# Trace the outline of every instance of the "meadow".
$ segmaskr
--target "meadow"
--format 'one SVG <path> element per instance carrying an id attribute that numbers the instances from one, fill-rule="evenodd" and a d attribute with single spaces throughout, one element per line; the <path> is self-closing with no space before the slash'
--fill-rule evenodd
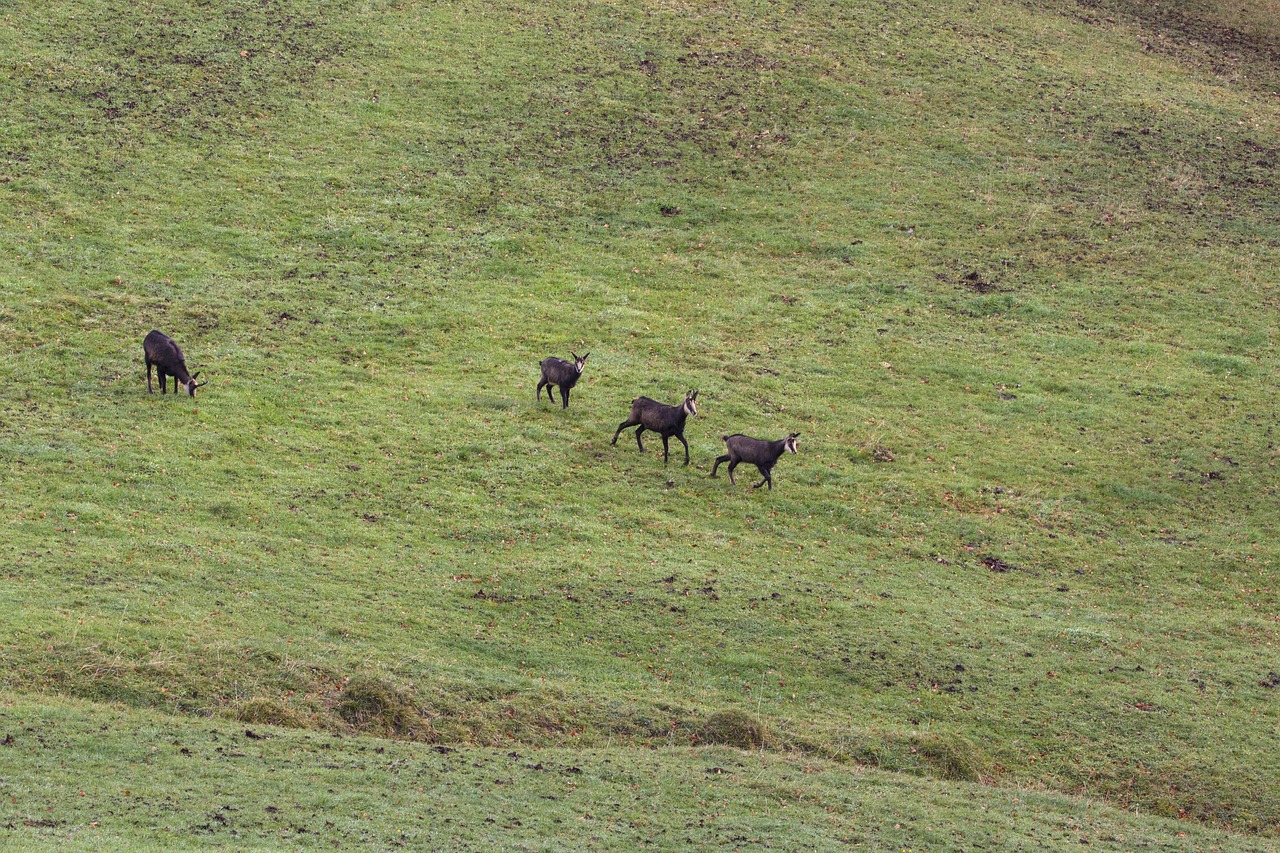
<path id="1" fill-rule="evenodd" d="M 485 849 L 785 848 L 1270 850 L 1280 834 L 1280 615 L 1276 545 L 1280 203 L 1276 189 L 1280 76 L 1274 3 L 1174 3 L 966 2 L 504 2 L 73 0 L 0 10 L 0 628 L 0 842 L 29 849 L 350 846 Z M 764 490 L 707 474 L 732 432 L 801 439 Z M 675 404 L 696 388 L 700 410 L 665 466 L 658 438 L 609 440 L 638 394 Z M 141 340 L 154 327 L 175 336 L 207 385 L 194 398 L 146 393 Z M 533 399 L 542 357 L 592 352 L 569 409 Z"/>

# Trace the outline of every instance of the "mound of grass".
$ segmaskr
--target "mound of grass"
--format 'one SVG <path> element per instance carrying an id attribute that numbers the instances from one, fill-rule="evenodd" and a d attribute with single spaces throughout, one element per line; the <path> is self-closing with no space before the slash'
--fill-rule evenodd
<path id="1" fill-rule="evenodd" d="M 242 702 L 233 709 L 233 716 L 241 722 L 277 726 L 298 729 L 315 728 L 313 722 L 281 702 L 270 698 L 253 698 Z"/>
<path id="2" fill-rule="evenodd" d="M 372 673 L 359 673 L 349 678 L 339 696 L 337 714 L 359 732 L 376 735 L 431 742 L 437 739 L 435 731 L 423 715 L 414 696 L 407 690 L 392 683 L 383 676 Z"/>
<path id="3" fill-rule="evenodd" d="M 978 781 L 982 775 L 984 763 L 979 751 L 971 741 L 960 735 L 921 734 L 912 739 L 915 750 L 930 764 L 936 769 L 936 775 L 944 779 Z"/>
<path id="4" fill-rule="evenodd" d="M 737 709 L 731 709 L 712 713 L 697 731 L 698 741 L 705 744 L 731 746 L 741 749 L 763 748 L 766 744 L 768 734 L 765 722 L 753 715 Z"/>

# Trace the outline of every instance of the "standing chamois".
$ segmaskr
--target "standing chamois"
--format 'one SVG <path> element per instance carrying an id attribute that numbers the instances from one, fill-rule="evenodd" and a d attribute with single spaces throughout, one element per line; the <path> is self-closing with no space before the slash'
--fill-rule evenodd
<path id="1" fill-rule="evenodd" d="M 549 357 L 540 363 L 541 375 L 536 394 L 539 402 L 542 388 L 546 386 L 549 402 L 554 402 L 552 396 L 552 386 L 559 386 L 563 408 L 568 409 L 570 391 L 580 378 L 590 352 L 582 356 L 572 353 L 574 361 L 570 362 L 556 357 Z"/>
<path id="2" fill-rule="evenodd" d="M 710 477 L 715 477 L 718 465 L 728 461 L 728 472 L 732 484 L 736 484 L 734 477 L 734 468 L 741 462 L 753 463 L 764 477 L 754 488 L 758 488 L 766 483 L 772 489 L 771 471 L 781 456 L 786 452 L 796 453 L 799 433 L 792 433 L 788 437 L 774 441 L 761 440 L 740 434 L 722 436 L 729 452 L 716 458 Z"/>
<path id="3" fill-rule="evenodd" d="M 653 430 L 662 437 L 664 449 L 664 466 L 668 461 L 668 441 L 671 436 L 678 438 L 684 446 L 686 456 L 684 464 L 689 465 L 689 446 L 683 435 L 686 417 L 697 414 L 696 398 L 698 392 L 694 390 L 687 393 L 682 405 L 678 406 L 665 405 L 644 396 L 636 398 L 632 401 L 629 418 L 619 425 L 610 445 L 616 445 L 618 436 L 623 429 L 639 425 L 635 433 L 640 452 L 645 451 L 640 437 L 645 429 Z"/>
<path id="4" fill-rule="evenodd" d="M 151 371 L 154 364 L 162 395 L 167 393 L 167 377 L 172 374 L 174 381 L 174 393 L 177 394 L 179 382 L 184 386 L 189 396 L 194 397 L 196 389 L 208 383 L 196 383 L 199 372 L 194 375 L 189 374 L 186 366 L 183 352 L 174 340 L 158 330 L 153 330 L 146 335 L 143 343 L 149 393 L 153 393 Z"/>

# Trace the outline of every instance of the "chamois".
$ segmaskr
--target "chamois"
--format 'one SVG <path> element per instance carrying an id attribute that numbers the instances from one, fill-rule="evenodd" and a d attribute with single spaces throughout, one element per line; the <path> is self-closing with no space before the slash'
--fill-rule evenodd
<path id="1" fill-rule="evenodd" d="M 552 386 L 559 386 L 563 408 L 568 409 L 571 388 L 578 382 L 584 369 L 585 363 L 591 353 L 581 356 L 571 352 L 573 358 L 572 362 L 555 357 L 546 358 L 540 363 L 541 375 L 536 395 L 539 402 L 543 386 L 547 388 L 549 402 L 554 402 L 552 395 Z"/>
<path id="2" fill-rule="evenodd" d="M 741 462 L 753 463 L 764 477 L 754 488 L 758 488 L 766 483 L 772 489 L 771 471 L 781 456 L 786 452 L 796 453 L 799 433 L 792 433 L 788 437 L 774 441 L 761 440 L 740 434 L 722 436 L 729 452 L 716 458 L 710 477 L 715 477 L 718 465 L 728 461 L 728 472 L 731 483 L 736 485 L 734 478 L 734 468 Z"/>
<path id="3" fill-rule="evenodd" d="M 162 395 L 167 393 L 167 380 L 170 374 L 174 378 L 174 394 L 178 394 L 179 382 L 184 386 L 189 396 L 195 397 L 195 390 L 207 383 L 196 383 L 199 372 L 194 375 L 189 374 L 186 366 L 183 352 L 174 340 L 158 330 L 153 330 L 145 336 L 143 343 L 149 393 L 153 393 L 151 371 L 154 364 Z"/>
<path id="4" fill-rule="evenodd" d="M 689 465 L 689 446 L 683 435 L 686 417 L 697 414 L 696 398 L 698 391 L 692 390 L 687 393 L 682 405 L 674 406 L 659 403 L 647 397 L 641 396 L 632 401 L 630 413 L 628 419 L 621 423 L 615 433 L 610 445 L 615 445 L 621 431 L 632 426 L 639 426 L 635 433 L 640 452 L 645 451 L 641 439 L 641 434 L 646 428 L 655 431 L 662 437 L 664 449 L 664 466 L 668 461 L 668 441 L 671 436 L 678 438 L 684 446 L 686 456 L 684 464 Z"/>

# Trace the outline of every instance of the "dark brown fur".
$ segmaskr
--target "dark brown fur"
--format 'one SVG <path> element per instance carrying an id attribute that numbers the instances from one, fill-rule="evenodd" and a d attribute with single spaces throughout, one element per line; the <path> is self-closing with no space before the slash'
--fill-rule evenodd
<path id="1" fill-rule="evenodd" d="M 739 463 L 746 462 L 755 465 L 763 476 L 762 480 L 753 487 L 758 488 L 766 483 L 772 489 L 771 471 L 781 456 L 788 450 L 795 454 L 799 433 L 792 433 L 788 437 L 774 441 L 761 440 L 740 434 L 722 436 L 729 452 L 716 458 L 710 477 L 715 477 L 718 466 L 723 462 L 728 462 L 728 470 L 731 483 L 737 484 L 734 478 L 734 470 Z"/>
<path id="2" fill-rule="evenodd" d="M 570 391 L 580 378 L 590 352 L 580 357 L 573 353 L 574 362 L 551 356 L 540 363 L 541 375 L 536 394 L 538 400 L 540 401 L 542 387 L 546 386 L 549 401 L 553 402 L 552 393 L 552 386 L 559 386 L 563 408 L 568 409 Z"/>
<path id="3" fill-rule="evenodd" d="M 678 438 L 684 446 L 686 456 L 684 464 L 689 465 L 689 446 L 683 435 L 683 431 L 687 417 L 697 413 L 696 401 L 698 391 L 687 392 L 683 405 L 673 406 L 662 404 L 647 397 L 638 397 L 632 401 L 630 414 L 627 420 L 621 423 L 615 433 L 611 445 L 615 445 L 621 430 L 637 425 L 636 438 L 640 451 L 644 450 L 640 435 L 646 428 L 656 432 L 662 437 L 664 449 L 664 464 L 668 463 L 668 441 L 671 436 Z"/>
<path id="4" fill-rule="evenodd" d="M 167 393 L 167 380 L 169 375 L 174 378 L 174 393 L 177 394 L 179 383 L 185 388 L 189 396 L 194 397 L 196 389 L 207 383 L 196 383 L 199 372 L 193 375 L 188 372 L 182 350 L 172 338 L 157 330 L 153 330 L 146 335 L 143 343 L 149 393 L 154 393 L 152 386 L 151 371 L 154 364 L 162 395 Z"/>

